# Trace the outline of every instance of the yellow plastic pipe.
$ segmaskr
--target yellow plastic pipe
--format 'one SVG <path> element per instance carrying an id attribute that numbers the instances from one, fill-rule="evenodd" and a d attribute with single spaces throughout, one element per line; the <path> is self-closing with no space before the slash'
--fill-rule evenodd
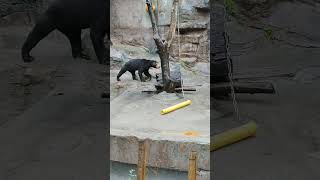
<path id="1" fill-rule="evenodd" d="M 210 150 L 213 151 L 214 151 L 223 147 L 234 143 L 242 140 L 256 135 L 256 132 L 257 126 L 255 122 L 250 122 L 242 126 L 235 128 L 229 130 L 224 132 L 217 135 L 211 136 L 210 142 L 211 140 Z"/>
<path id="2" fill-rule="evenodd" d="M 163 115 L 171 112 L 181 108 L 187 106 L 191 104 L 191 100 L 188 100 L 186 101 L 173 106 L 166 108 L 161 110 L 160 114 Z"/>

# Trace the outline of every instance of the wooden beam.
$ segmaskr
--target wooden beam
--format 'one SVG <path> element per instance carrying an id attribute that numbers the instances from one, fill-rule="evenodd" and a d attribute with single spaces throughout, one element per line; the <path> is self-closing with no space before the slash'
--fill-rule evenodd
<path id="1" fill-rule="evenodd" d="M 270 94 L 274 94 L 275 92 L 275 90 L 272 83 L 268 82 L 239 82 L 235 81 L 234 83 L 234 87 L 235 93 L 245 93 L 252 94 L 259 93 Z M 230 84 L 229 82 L 225 82 L 221 83 L 214 83 L 211 88 L 212 92 L 215 94 L 222 94 L 231 93 L 231 89 Z"/>
<path id="2" fill-rule="evenodd" d="M 145 180 L 146 170 L 147 159 L 149 150 L 149 148 L 148 144 L 146 140 L 142 141 L 139 142 L 138 161 L 137 180 Z"/>
<path id="3" fill-rule="evenodd" d="M 188 180 L 196 180 L 197 165 L 196 160 L 197 162 L 197 153 L 194 151 L 192 151 L 189 156 L 189 160 L 188 175 Z"/>

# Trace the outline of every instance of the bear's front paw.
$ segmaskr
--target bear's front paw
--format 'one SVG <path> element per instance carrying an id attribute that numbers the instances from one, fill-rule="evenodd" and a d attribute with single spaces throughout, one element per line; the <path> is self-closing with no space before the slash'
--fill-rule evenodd
<path id="1" fill-rule="evenodd" d="M 29 55 L 25 55 L 22 57 L 24 62 L 27 63 L 31 62 L 35 60 L 35 58 Z"/>
<path id="2" fill-rule="evenodd" d="M 82 52 L 79 54 L 79 58 L 87 60 L 91 60 L 91 59 L 90 55 L 86 54 L 83 52 Z"/>

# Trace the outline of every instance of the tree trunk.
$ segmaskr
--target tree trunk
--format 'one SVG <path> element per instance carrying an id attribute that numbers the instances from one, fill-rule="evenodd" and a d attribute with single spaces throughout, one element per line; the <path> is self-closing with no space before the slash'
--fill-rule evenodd
<path id="1" fill-rule="evenodd" d="M 169 56 L 169 47 L 171 43 L 173 37 L 172 33 L 174 32 L 169 32 L 169 37 L 168 41 L 163 41 L 160 36 L 158 28 L 156 22 L 155 15 L 153 11 L 152 4 L 150 0 L 146 0 L 146 4 L 148 8 L 148 11 L 152 25 L 153 33 L 153 38 L 157 47 L 159 51 L 159 56 L 161 60 L 162 77 L 163 83 L 163 90 L 167 92 L 173 92 L 175 91 L 174 82 L 173 84 L 170 78 Z M 173 13 L 175 17 L 175 13 L 176 4 L 179 0 L 174 0 L 174 10 L 172 11 L 172 15 Z M 171 26 L 170 31 L 175 31 L 176 29 L 174 24 L 174 30 Z M 172 18 L 170 20 L 174 19 L 176 18 Z"/>

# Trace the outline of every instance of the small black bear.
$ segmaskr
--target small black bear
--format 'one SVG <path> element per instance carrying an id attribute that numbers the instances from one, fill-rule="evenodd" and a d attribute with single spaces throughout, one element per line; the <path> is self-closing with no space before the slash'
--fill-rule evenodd
<path id="1" fill-rule="evenodd" d="M 133 59 L 124 64 L 117 76 L 117 81 L 120 81 L 120 77 L 126 72 L 129 71 L 132 75 L 133 80 L 137 80 L 135 73 L 135 71 L 139 70 L 138 71 L 138 73 L 141 81 L 144 82 L 145 82 L 145 78 L 144 80 L 142 73 L 144 73 L 151 81 L 151 76 L 149 72 L 149 70 L 151 67 L 159 69 L 160 67 L 158 63 L 156 61 L 143 59 Z"/>

